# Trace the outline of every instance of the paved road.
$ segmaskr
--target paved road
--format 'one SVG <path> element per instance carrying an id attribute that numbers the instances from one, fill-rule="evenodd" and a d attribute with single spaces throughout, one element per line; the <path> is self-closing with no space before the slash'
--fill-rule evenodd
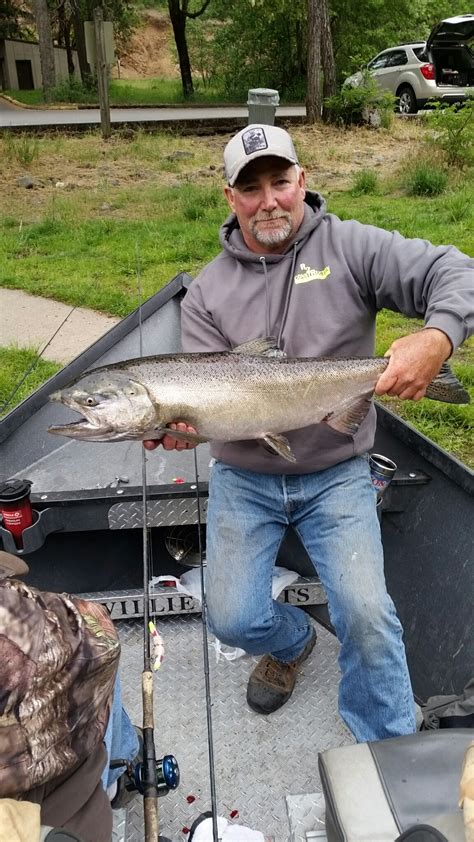
<path id="1" fill-rule="evenodd" d="M 167 125 L 171 123 L 199 123 L 207 122 L 224 123 L 232 121 L 240 121 L 244 123 L 248 117 L 247 107 L 224 107 L 148 108 L 111 108 L 111 120 L 112 124 L 149 123 Z M 83 126 L 81 127 L 100 125 L 100 109 L 40 109 L 22 108 L 14 105 L 0 96 L 0 128 L 26 127 Z M 305 116 L 306 111 L 304 106 L 287 106 L 277 108 L 277 118 L 301 118 Z"/>

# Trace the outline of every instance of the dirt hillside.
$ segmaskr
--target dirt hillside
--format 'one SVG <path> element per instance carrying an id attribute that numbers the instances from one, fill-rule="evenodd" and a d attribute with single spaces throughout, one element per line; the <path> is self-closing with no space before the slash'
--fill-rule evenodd
<path id="1" fill-rule="evenodd" d="M 179 77 L 179 68 L 173 53 L 173 34 L 171 24 L 166 12 L 150 9 L 143 12 L 143 25 L 136 29 L 125 50 L 120 55 L 120 78 L 129 79 L 163 77 L 170 78 Z M 116 66 L 112 75 L 117 79 L 119 71 Z"/>

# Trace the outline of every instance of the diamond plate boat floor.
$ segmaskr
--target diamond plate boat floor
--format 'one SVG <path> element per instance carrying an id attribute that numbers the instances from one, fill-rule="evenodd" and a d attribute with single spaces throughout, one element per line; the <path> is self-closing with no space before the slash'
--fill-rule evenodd
<path id="1" fill-rule="evenodd" d="M 337 663 L 339 643 L 327 630 L 316 624 L 318 641 L 309 659 L 304 663 L 292 698 L 278 711 L 268 717 L 253 713 L 246 704 L 246 687 L 249 673 L 258 659 L 247 655 L 231 662 L 222 658 L 216 663 L 215 650 L 210 644 L 210 673 L 217 799 L 217 813 L 228 819 L 233 811 L 238 811 L 237 823 L 274 837 L 275 842 L 307 842 L 317 831 L 320 838 L 324 808 L 317 763 L 318 751 L 348 743 L 353 740 L 337 713 L 339 671 Z M 199 814 L 210 809 L 210 793 L 201 618 L 193 616 L 165 618 L 159 622 L 159 630 L 165 642 L 165 659 L 154 680 L 155 738 L 157 757 L 174 753 L 180 766 L 181 782 L 178 789 L 159 799 L 159 832 L 175 842 L 186 840 L 187 830 Z M 117 622 L 122 648 L 120 665 L 124 704 L 133 722 L 141 724 L 141 674 L 143 659 L 142 623 L 134 620 Z M 137 796 L 127 810 L 115 815 L 115 842 L 143 842 L 142 798 Z"/>

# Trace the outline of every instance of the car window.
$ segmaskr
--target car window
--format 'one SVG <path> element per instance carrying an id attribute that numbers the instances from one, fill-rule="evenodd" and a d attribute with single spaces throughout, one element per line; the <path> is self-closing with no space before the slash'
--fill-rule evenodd
<path id="1" fill-rule="evenodd" d="M 418 60 L 423 61 L 425 52 L 425 47 L 413 47 L 412 50 Z"/>
<path id="2" fill-rule="evenodd" d="M 388 60 L 390 54 L 385 53 L 377 56 L 370 62 L 369 62 L 367 66 L 369 70 L 374 70 L 379 69 L 385 67 Z"/>
<path id="3" fill-rule="evenodd" d="M 387 59 L 385 67 L 393 67 L 407 64 L 408 61 L 406 53 L 404 50 L 395 50 L 386 55 Z"/>

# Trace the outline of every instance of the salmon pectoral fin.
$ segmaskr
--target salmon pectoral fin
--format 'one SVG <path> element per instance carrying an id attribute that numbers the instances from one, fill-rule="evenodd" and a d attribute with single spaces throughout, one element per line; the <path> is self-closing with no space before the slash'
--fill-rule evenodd
<path id="1" fill-rule="evenodd" d="M 328 414 L 322 421 L 335 430 L 344 434 L 350 435 L 354 435 L 369 411 L 372 402 L 371 400 L 373 392 L 369 392 L 357 398 L 348 405 L 346 403 L 342 408 Z"/>
<path id="2" fill-rule="evenodd" d="M 266 444 L 276 453 L 287 460 L 293 463 L 297 461 L 292 451 L 288 440 L 283 435 L 267 432 L 262 437 Z"/>
<path id="3" fill-rule="evenodd" d="M 164 427 L 162 433 L 167 434 L 176 439 L 195 444 L 203 443 L 208 441 L 208 439 L 202 437 L 197 434 L 176 430 L 169 427 Z"/>
<path id="4" fill-rule="evenodd" d="M 448 363 L 445 362 L 438 373 L 426 389 L 425 397 L 436 400 L 457 404 L 465 404 L 470 403 L 470 395 L 464 388 L 451 369 Z"/>

